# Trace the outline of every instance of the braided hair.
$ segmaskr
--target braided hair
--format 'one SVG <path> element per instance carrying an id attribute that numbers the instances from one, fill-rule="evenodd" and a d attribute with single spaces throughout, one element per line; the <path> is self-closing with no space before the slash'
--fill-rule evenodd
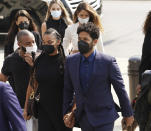
<path id="1" fill-rule="evenodd" d="M 65 56 L 64 50 L 62 44 L 59 44 L 58 48 L 59 56 L 58 60 L 57 60 L 59 67 L 60 73 L 63 74 L 64 74 L 64 70 Z M 61 36 L 55 29 L 51 28 L 49 28 L 44 34 L 44 35 L 48 35 L 52 34 L 53 35 L 57 38 L 55 39 L 61 41 Z"/>

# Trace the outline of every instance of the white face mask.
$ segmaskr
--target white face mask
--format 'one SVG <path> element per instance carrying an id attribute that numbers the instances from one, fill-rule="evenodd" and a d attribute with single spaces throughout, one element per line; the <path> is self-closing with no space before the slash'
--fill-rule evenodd
<path id="1" fill-rule="evenodd" d="M 35 42 L 34 45 L 35 46 L 27 47 L 26 48 L 26 53 L 30 53 L 38 51 L 37 50 L 37 46 Z"/>
<path id="2" fill-rule="evenodd" d="M 89 17 L 85 18 L 85 19 L 78 17 L 78 21 L 82 24 L 83 24 L 86 23 L 84 24 L 88 23 L 89 19 Z"/>
<path id="3" fill-rule="evenodd" d="M 51 11 L 51 14 L 53 18 L 59 18 L 61 15 L 62 11 L 60 10 L 54 10 L 56 11 Z"/>

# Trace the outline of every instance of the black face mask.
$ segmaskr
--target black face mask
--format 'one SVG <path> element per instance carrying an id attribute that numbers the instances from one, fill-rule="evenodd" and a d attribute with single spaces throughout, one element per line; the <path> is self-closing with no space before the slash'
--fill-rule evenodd
<path id="1" fill-rule="evenodd" d="M 55 49 L 54 45 L 42 45 L 42 49 L 46 54 L 50 54 L 54 52 L 55 50 Z"/>
<path id="2" fill-rule="evenodd" d="M 30 28 L 29 27 L 29 24 L 26 22 L 21 22 L 18 26 L 21 30 L 26 29 Z"/>
<path id="3" fill-rule="evenodd" d="M 81 41 L 78 42 L 78 48 L 81 54 L 84 54 L 89 52 L 93 47 L 92 42 L 90 45 L 86 42 L 81 40 Z"/>

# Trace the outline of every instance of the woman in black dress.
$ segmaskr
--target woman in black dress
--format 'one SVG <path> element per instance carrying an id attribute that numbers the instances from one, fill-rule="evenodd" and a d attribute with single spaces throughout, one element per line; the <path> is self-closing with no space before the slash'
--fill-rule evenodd
<path id="1" fill-rule="evenodd" d="M 42 47 L 43 51 L 37 59 L 36 59 L 34 67 L 35 75 L 36 80 L 38 85 L 38 89 L 40 93 L 40 103 L 38 109 L 39 113 L 38 120 L 38 131 L 69 131 L 73 130 L 66 127 L 65 126 L 63 120 L 62 106 L 63 102 L 63 98 L 64 78 L 64 62 L 65 58 L 64 56 L 63 49 L 60 43 L 61 41 L 61 37 L 57 31 L 51 28 L 44 33 L 43 38 L 43 43 Z M 27 114 L 25 117 L 25 115 L 27 111 L 27 102 L 32 89 L 31 89 L 30 85 L 28 88 L 26 100 L 24 113 L 25 119 L 29 119 L 28 118 Z"/>
<path id="2" fill-rule="evenodd" d="M 70 18 L 68 13 L 63 4 L 60 0 L 52 0 L 49 5 L 46 16 L 45 20 L 42 24 L 41 30 L 42 32 L 42 37 L 44 33 L 47 29 L 52 28 L 53 28 L 58 31 L 58 32 L 61 36 L 61 41 L 64 38 L 65 30 L 66 29 L 68 25 L 72 24 L 72 22 Z"/>

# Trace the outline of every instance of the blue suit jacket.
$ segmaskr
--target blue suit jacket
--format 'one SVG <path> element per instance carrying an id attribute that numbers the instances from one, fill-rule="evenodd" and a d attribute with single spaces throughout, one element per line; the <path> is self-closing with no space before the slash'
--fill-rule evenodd
<path id="1" fill-rule="evenodd" d="M 79 77 L 79 72 L 80 60 L 81 58 L 79 53 L 69 56 L 66 61 L 65 67 L 64 88 L 64 99 L 63 110 L 64 114 L 65 114 L 70 111 L 71 107 L 71 103 L 73 99 L 73 94 L 75 93 L 76 102 L 77 106 L 76 115 L 77 119 L 79 119 L 83 110 L 85 110 L 87 116 L 89 121 L 92 126 L 98 126 L 112 122 L 113 122 L 119 117 L 117 111 L 116 112 L 115 106 L 111 92 L 111 84 L 112 84 L 117 95 L 118 96 L 121 108 L 122 114 L 125 117 L 131 116 L 133 115 L 132 110 L 129 99 L 124 86 L 122 77 L 120 71 L 116 62 L 115 58 L 96 52 L 96 54 L 94 62 L 93 72 L 89 81 L 89 88 L 86 94 L 83 94 L 81 88 Z"/>
<path id="2" fill-rule="evenodd" d="M 27 131 L 26 126 L 26 124 L 22 115 L 23 113 L 20 106 L 17 98 L 14 92 L 13 91 L 11 86 L 5 83 L 1 82 L 0 83 L 0 131 Z"/>

